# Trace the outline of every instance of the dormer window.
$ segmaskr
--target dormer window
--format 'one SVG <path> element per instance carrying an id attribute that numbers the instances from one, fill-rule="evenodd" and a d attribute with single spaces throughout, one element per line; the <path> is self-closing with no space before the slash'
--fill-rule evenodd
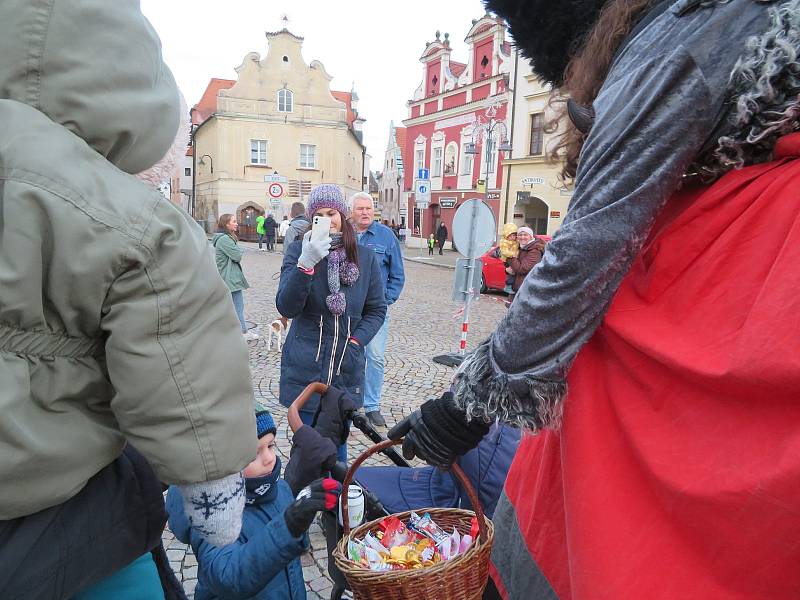
<path id="1" fill-rule="evenodd" d="M 293 112 L 293 94 L 290 90 L 286 89 L 282 89 L 278 91 L 278 112 L 286 112 L 288 113 Z"/>
<path id="2" fill-rule="evenodd" d="M 484 69 L 488 65 L 489 61 L 486 55 L 484 55 L 482 59 L 480 64 Z"/>

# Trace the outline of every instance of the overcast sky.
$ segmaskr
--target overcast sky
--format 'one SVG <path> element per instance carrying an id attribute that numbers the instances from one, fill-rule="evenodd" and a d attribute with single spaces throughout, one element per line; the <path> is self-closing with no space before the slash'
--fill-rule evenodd
<path id="1" fill-rule="evenodd" d="M 264 55 L 267 51 L 265 32 L 282 29 L 284 13 L 289 17 L 289 31 L 304 38 L 303 55 L 306 63 L 319 59 L 333 78 L 332 89 L 349 91 L 353 82 L 360 98 L 359 111 L 366 119 L 365 141 L 373 170 L 381 170 L 391 119 L 398 125 L 407 115 L 406 103 L 422 79 L 422 67 L 419 59 L 427 42 L 434 41 L 436 29 L 450 34 L 453 61 L 467 62 L 467 46 L 463 41 L 473 21 L 485 14 L 480 0 L 459 0 L 448 3 L 414 0 L 404 2 L 305 0 L 282 2 L 259 0 L 141 0 L 142 9 L 161 36 L 165 60 L 171 67 L 190 107 L 196 104 L 211 77 L 236 79 L 235 69 L 252 50 Z"/>

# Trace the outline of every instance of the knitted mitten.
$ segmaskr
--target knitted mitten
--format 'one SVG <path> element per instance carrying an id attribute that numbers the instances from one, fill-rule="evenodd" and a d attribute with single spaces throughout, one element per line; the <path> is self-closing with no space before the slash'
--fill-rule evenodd
<path id="1" fill-rule="evenodd" d="M 179 486 L 184 502 L 185 512 L 193 527 L 203 534 L 208 542 L 216 546 L 221 546 L 232 543 L 237 540 L 241 529 L 242 515 L 245 503 L 245 480 L 240 472 L 217 480 L 183 485 Z"/>

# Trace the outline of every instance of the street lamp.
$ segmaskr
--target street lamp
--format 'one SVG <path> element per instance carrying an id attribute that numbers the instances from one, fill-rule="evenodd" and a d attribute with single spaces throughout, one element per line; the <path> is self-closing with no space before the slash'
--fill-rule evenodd
<path id="1" fill-rule="evenodd" d="M 474 155 L 480 154 L 477 148 L 477 141 L 482 140 L 485 147 L 485 173 L 484 200 L 488 199 L 488 195 L 489 179 L 492 155 L 494 151 L 490 144 L 498 132 L 500 134 L 501 142 L 497 148 L 497 152 L 509 152 L 512 148 L 508 141 L 508 129 L 504 121 L 500 120 L 495 120 L 495 116 L 499 107 L 499 103 L 494 103 L 487 108 L 485 112 L 486 119 L 485 123 L 480 117 L 477 123 L 473 128 L 471 141 L 465 145 L 465 154 Z"/>
<path id="2" fill-rule="evenodd" d="M 201 165 L 205 165 L 205 163 L 203 159 L 207 157 L 209 159 L 210 163 L 210 171 L 212 175 L 213 173 L 213 159 L 210 155 L 206 154 L 203 154 L 199 159 L 199 164 Z"/>

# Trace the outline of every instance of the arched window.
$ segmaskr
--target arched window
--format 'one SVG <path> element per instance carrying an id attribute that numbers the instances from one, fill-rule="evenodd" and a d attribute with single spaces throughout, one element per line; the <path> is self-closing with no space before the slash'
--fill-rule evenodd
<path id="1" fill-rule="evenodd" d="M 278 91 L 278 112 L 293 112 L 293 94 L 290 90 L 286 89 L 282 89 Z"/>

